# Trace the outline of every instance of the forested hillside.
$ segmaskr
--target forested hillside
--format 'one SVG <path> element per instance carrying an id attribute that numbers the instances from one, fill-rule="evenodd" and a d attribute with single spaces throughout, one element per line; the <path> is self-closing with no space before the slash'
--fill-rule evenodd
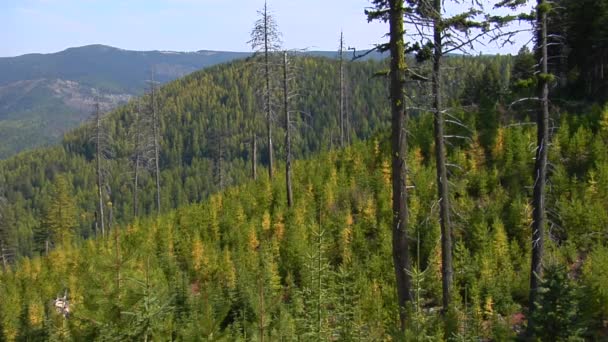
<path id="1" fill-rule="evenodd" d="M 207 201 L 172 210 L 157 219 L 152 217 L 117 226 L 106 239 L 80 241 L 77 230 L 69 230 L 48 257 L 23 260 L 0 275 L 2 333 L 10 339 L 139 340 L 195 339 L 248 340 L 300 338 L 306 340 L 382 340 L 393 334 L 397 313 L 390 249 L 390 158 L 384 135 L 377 135 L 367 143 L 357 143 L 343 151 L 326 152 L 309 160 L 294 164 L 294 207 L 287 208 L 282 171 L 271 183 L 266 175 L 211 196 Z M 527 305 L 531 208 L 526 198 L 531 179 L 533 129 L 527 126 L 499 127 L 498 139 L 489 152 L 484 150 L 475 139 L 451 150 L 450 159 L 457 167 L 452 169 L 455 250 L 454 255 L 456 299 L 448 319 L 458 339 L 487 338 L 502 340 L 512 338 L 521 327 L 521 313 Z M 541 297 L 549 303 L 556 295 L 561 306 L 540 308 L 543 329 L 552 329 L 554 311 L 569 319 L 560 322 L 559 331 L 603 339 L 600 329 L 608 308 L 605 290 L 608 250 L 601 244 L 608 224 L 607 209 L 608 172 L 606 114 L 603 121 L 575 116 L 563 117 L 551 158 L 564 162 L 555 166 L 548 200 L 552 219 L 548 248 L 546 294 Z M 439 231 L 433 160 L 425 156 L 426 138 L 432 130 L 429 114 L 417 120 L 410 153 L 410 194 L 414 292 L 411 324 L 406 334 L 411 337 L 438 340 L 445 330 L 436 309 L 441 302 Z M 75 220 L 83 212 L 66 204 L 76 198 L 65 194 L 64 173 L 49 188 L 56 205 L 71 209 L 67 217 Z M 68 319 L 49 311 L 47 302 L 69 290 L 71 312 Z"/>
<path id="2" fill-rule="evenodd" d="M 48 54 L 31 54 L 14 57 L 0 57 L 0 139 L 3 143 L 0 147 L 0 159 L 4 159 L 19 152 L 37 147 L 59 143 L 64 133 L 82 124 L 91 114 L 94 103 L 98 101 L 105 110 L 113 109 L 144 93 L 149 81 L 153 78 L 162 84 L 166 83 L 199 70 L 219 64 L 250 57 L 251 52 L 208 51 L 204 50 L 192 52 L 162 51 L 131 51 L 103 45 L 90 45 L 80 47 L 70 48 L 60 52 Z M 303 51 L 302 55 L 335 58 L 336 53 L 332 51 Z M 365 56 L 364 60 L 380 60 L 387 56 L 374 52 Z"/>
<path id="3" fill-rule="evenodd" d="M 199 201 L 229 185 L 242 183 L 251 178 L 251 130 L 263 127 L 263 114 L 258 111 L 255 77 L 257 65 L 243 61 L 210 68 L 164 86 L 159 90 L 157 103 L 160 120 L 161 207 L 166 210 Z M 49 235 L 44 222 L 45 214 L 53 201 L 52 184 L 58 175 L 65 174 L 77 207 L 77 236 L 85 238 L 93 235 L 97 198 L 94 129 L 90 124 L 67 134 L 62 145 L 23 153 L 0 163 L 0 174 L 4 201 L 3 231 L 7 238 L 5 244 L 13 256 L 32 256 L 45 250 L 44 243 Z M 295 158 L 307 157 L 312 153 L 337 147 L 339 135 L 337 111 L 338 105 L 337 61 L 323 58 L 302 57 L 297 59 L 299 95 L 294 106 L 301 112 L 294 117 L 296 132 L 293 136 L 292 148 Z M 134 151 L 137 106 L 139 102 L 141 116 L 151 116 L 145 112 L 149 96 L 107 114 L 103 121 L 103 129 L 108 138 L 109 159 L 103 165 L 107 190 L 103 195 L 111 210 L 110 224 L 132 222 L 134 215 L 133 203 Z M 388 129 L 386 101 L 387 93 L 383 78 L 373 75 L 384 67 L 381 62 L 367 61 L 348 64 L 347 135 L 350 141 L 369 138 L 373 133 Z M 491 79 L 497 92 L 505 87 L 506 81 L 499 78 L 501 68 L 508 68 L 509 58 L 455 58 L 452 62 L 457 68 L 446 82 L 452 86 L 450 97 L 457 99 L 463 89 L 474 89 L 475 85 L 466 85 L 456 70 L 463 70 L 479 79 Z M 155 182 L 151 166 L 149 162 L 140 174 L 139 216 L 155 212 Z M 284 159 L 283 130 L 278 112 L 274 119 L 278 127 L 274 132 L 277 160 Z M 262 166 L 267 165 L 267 153 L 263 138 L 260 133 L 257 157 Z M 475 127 L 474 115 L 465 119 Z M 425 151 L 431 153 L 427 145 Z"/>
<path id="4" fill-rule="evenodd" d="M 143 94 L 147 80 L 151 79 L 153 72 L 156 80 L 165 83 L 206 67 L 249 56 L 249 53 L 209 51 L 185 52 L 161 51 L 130 51 L 102 45 L 90 45 L 81 47 L 70 48 L 60 52 L 48 54 L 30 54 L 21 56 L 0 58 L 0 139 L 3 143 L 0 147 L 0 158 L 4 159 L 20 151 L 46 145 L 58 143 L 65 132 L 78 126 L 91 115 L 92 106 L 96 100 L 105 108 L 112 109 L 128 102 L 130 98 Z"/>
<path id="5" fill-rule="evenodd" d="M 368 21 L 387 25 L 387 40 L 370 51 L 388 59 L 347 59 L 343 33 L 336 60 L 284 51 L 275 16 L 265 1 L 251 32 L 252 58 L 211 67 L 160 87 L 151 81 L 146 94 L 107 114 L 97 103 L 91 121 L 65 135 L 61 146 L 39 149 L 0 161 L 0 341 L 75 340 L 124 341 L 174 340 L 435 341 L 603 341 L 608 339 L 608 108 L 604 75 L 606 48 L 602 40 L 608 9 L 603 2 L 563 0 L 550 1 L 497 0 L 490 9 L 475 1 L 457 14 L 459 1 L 372 0 L 364 12 Z M 477 43 L 509 44 L 522 30 L 531 34 L 532 48 L 522 47 L 517 56 L 467 56 Z"/>

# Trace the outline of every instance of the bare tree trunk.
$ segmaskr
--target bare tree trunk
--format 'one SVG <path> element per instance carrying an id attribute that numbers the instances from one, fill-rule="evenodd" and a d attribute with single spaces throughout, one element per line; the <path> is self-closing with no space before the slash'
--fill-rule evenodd
<path id="1" fill-rule="evenodd" d="M 530 283 L 530 296 L 529 300 L 530 310 L 530 318 L 536 309 L 536 302 L 539 285 L 543 271 L 542 261 L 544 250 L 545 204 L 545 187 L 547 175 L 547 164 L 549 141 L 549 108 L 548 97 L 549 93 L 548 78 L 547 21 L 547 14 L 544 8 L 547 3 L 543 0 L 537 0 L 536 37 L 536 52 L 541 70 L 538 76 L 538 95 L 540 99 L 540 105 L 537 116 L 537 141 L 535 167 L 533 176 L 535 180 L 533 193 L 532 252 Z M 534 330 L 534 322 L 530 320 L 528 326 L 528 334 Z"/>
<path id="2" fill-rule="evenodd" d="M 159 154 L 159 120 L 156 106 L 156 102 L 155 85 L 153 80 L 152 82 L 152 86 L 151 99 L 152 103 L 153 125 L 154 144 L 155 162 L 155 167 L 156 189 L 156 195 L 157 213 L 160 214 L 161 210 L 160 184 Z"/>
<path id="3" fill-rule="evenodd" d="M 392 154 L 392 198 L 393 216 L 392 239 L 392 249 L 400 315 L 401 329 L 405 331 L 406 323 L 406 304 L 412 300 L 411 291 L 411 278 L 408 273 L 411 269 L 411 262 L 409 254 L 408 237 L 407 231 L 408 223 L 407 190 L 406 186 L 407 172 L 406 160 L 407 148 L 407 113 L 405 107 L 404 84 L 406 63 L 405 59 L 404 26 L 403 22 L 404 0 L 389 0 L 389 13 L 390 39 L 389 43 L 391 59 L 390 64 L 390 95 L 392 118 L 391 140 Z"/>
<path id="4" fill-rule="evenodd" d="M 105 237 L 104 214 L 103 192 L 102 189 L 102 178 L 101 155 L 102 151 L 101 146 L 101 115 L 99 106 L 99 102 L 95 104 L 96 118 L 96 172 L 97 178 L 99 215 L 98 216 L 99 227 L 101 230 L 102 238 Z"/>
<path id="5" fill-rule="evenodd" d="M 269 162 L 269 177 L 271 181 L 273 177 L 273 156 L 272 133 L 271 116 L 272 112 L 271 107 L 271 98 L 270 75 L 270 64 L 269 57 L 270 51 L 268 31 L 269 29 L 269 25 L 268 21 L 269 19 L 267 11 L 267 5 L 265 2 L 264 7 L 264 44 L 265 72 L 266 92 L 265 96 L 266 104 L 267 133 L 268 154 Z"/>
<path id="6" fill-rule="evenodd" d="M 224 188 L 224 178 L 223 161 L 223 157 L 224 141 L 223 143 L 224 135 L 223 137 L 224 132 L 219 132 L 218 153 L 218 174 L 219 186 L 222 191 Z"/>
<path id="7" fill-rule="evenodd" d="M 139 172 L 139 155 L 136 160 L 135 169 L 134 181 L 133 200 L 133 213 L 134 217 L 138 217 L 138 206 L 139 208 L 138 199 L 138 192 Z"/>
<path id="8" fill-rule="evenodd" d="M 344 95 L 345 97 L 344 80 L 344 41 L 343 32 L 341 32 L 340 41 L 339 57 L 340 87 L 340 116 L 339 120 L 340 130 L 340 146 L 343 147 L 345 146 L 345 102 Z"/>
<path id="9" fill-rule="evenodd" d="M 115 253 L 116 263 L 115 261 L 116 276 L 115 280 L 116 284 L 116 291 L 118 299 L 120 299 L 120 298 L 121 268 L 122 264 L 120 250 L 120 229 L 116 229 L 115 232 Z"/>
<path id="10" fill-rule="evenodd" d="M 286 138 L 285 142 L 286 150 L 286 183 L 287 199 L 288 207 L 292 207 L 293 203 L 293 198 L 291 178 L 291 148 L 290 125 L 290 117 L 289 102 L 288 95 L 289 97 L 288 80 L 288 67 L 287 52 L 284 52 L 283 59 L 283 90 L 284 100 L 285 122 Z"/>
<path id="11" fill-rule="evenodd" d="M 3 269 L 4 270 L 8 269 L 7 268 L 7 259 L 5 255 L 5 251 L 4 244 L 0 245 L 0 257 L 2 257 Z"/>
<path id="12" fill-rule="evenodd" d="M 446 149 L 444 139 L 444 120 L 441 95 L 441 60 L 443 56 L 442 45 L 442 26 L 441 19 L 442 7 L 441 0 L 434 0 L 434 21 L 433 25 L 434 35 L 434 53 L 433 66 L 432 85 L 434 120 L 436 164 L 438 193 L 440 204 L 440 214 L 442 257 L 442 277 L 443 309 L 446 313 L 450 302 L 451 288 L 453 277 L 452 254 L 452 235 L 450 217 L 449 193 L 446 163 Z"/>
<path id="13" fill-rule="evenodd" d="M 257 180 L 257 136 L 254 132 L 252 139 L 252 176 L 254 180 Z"/>
<path id="14" fill-rule="evenodd" d="M 135 121 L 136 129 L 135 135 L 136 140 L 135 145 L 135 156 L 134 173 L 133 196 L 133 213 L 134 217 L 138 217 L 138 210 L 139 206 L 138 201 L 138 189 L 139 175 L 141 152 L 141 131 L 140 112 L 138 107 L 136 114 L 136 123 Z"/>

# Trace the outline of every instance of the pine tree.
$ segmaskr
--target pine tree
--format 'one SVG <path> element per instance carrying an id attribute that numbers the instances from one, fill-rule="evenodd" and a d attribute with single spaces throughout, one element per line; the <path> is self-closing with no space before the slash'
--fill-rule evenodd
<path id="1" fill-rule="evenodd" d="M 292 153 L 291 148 L 292 144 L 291 133 L 291 124 L 290 113 L 291 115 L 290 101 L 293 96 L 293 92 L 291 89 L 290 84 L 293 80 L 292 72 L 291 67 L 286 50 L 283 54 L 283 95 L 284 105 L 285 127 L 286 134 L 285 139 L 286 167 L 286 185 L 287 203 L 289 207 L 293 206 L 292 174 Z"/>
<path id="2" fill-rule="evenodd" d="M 341 30 L 340 37 L 339 48 L 338 52 L 339 62 L 339 113 L 339 124 L 340 142 L 340 146 L 343 148 L 345 144 L 346 124 L 345 123 L 346 110 L 345 91 L 346 87 L 345 80 L 345 62 L 344 58 L 345 48 L 344 35 Z"/>
<path id="3" fill-rule="evenodd" d="M 280 33 L 275 19 L 271 14 L 266 1 L 263 8 L 259 13 L 260 18 L 257 20 L 251 33 L 251 40 L 249 41 L 256 56 L 260 54 L 263 59 L 261 63 L 263 74 L 263 83 L 264 81 L 263 92 L 264 102 L 263 106 L 266 116 L 266 121 L 269 169 L 269 178 L 272 179 L 273 175 L 273 155 L 272 132 L 273 109 L 272 98 L 274 90 L 273 81 L 273 62 L 272 64 L 273 53 L 279 50 L 281 45 Z"/>
<path id="4" fill-rule="evenodd" d="M 545 268 L 545 277 L 540 281 L 536 296 L 535 310 L 531 314 L 530 320 L 534 322 L 532 335 L 543 341 L 574 341 L 578 338 L 582 341 L 581 335 L 584 331 L 580 323 L 579 291 L 574 281 L 569 279 L 567 271 L 563 265 L 551 264 Z"/>
<path id="5" fill-rule="evenodd" d="M 1 302 L 0 304 L 0 342 L 7 342 L 8 340 L 5 334 L 4 328 L 3 309 Z"/>
<path id="6" fill-rule="evenodd" d="M 74 200 L 71 195 L 67 179 L 63 176 L 57 176 L 54 185 L 52 200 L 45 214 L 43 224 L 50 233 L 53 241 L 56 245 L 60 244 L 65 245 L 69 244 L 74 234 L 74 229 L 77 225 L 76 216 L 76 206 Z"/>
<path id="7" fill-rule="evenodd" d="M 406 327 L 406 305 L 412 300 L 411 287 L 411 276 L 407 273 L 411 268 L 411 262 L 409 253 L 408 220 L 407 189 L 406 185 L 407 181 L 407 143 L 408 117 L 405 105 L 404 87 L 406 70 L 404 33 L 405 33 L 403 20 L 404 14 L 404 0 L 373 0 L 374 9 L 366 11 L 369 20 L 381 20 L 390 24 L 389 43 L 381 46 L 381 50 L 390 50 L 390 100 L 392 117 L 391 122 L 392 187 L 393 243 L 393 258 L 396 281 L 400 321 L 402 332 Z"/>
<path id="8" fill-rule="evenodd" d="M 160 215 L 161 209 L 161 193 L 160 170 L 160 120 L 160 114 L 158 109 L 157 88 L 154 78 L 154 72 L 152 72 L 152 78 L 150 81 L 149 114 L 151 118 L 153 147 L 154 153 L 154 171 L 156 186 L 156 203 L 157 215 Z"/>
<path id="9" fill-rule="evenodd" d="M 103 163 L 108 154 L 108 135 L 102 123 L 102 115 L 98 101 L 95 105 L 94 116 L 93 118 L 94 122 L 94 136 L 96 168 L 97 196 L 98 205 L 95 219 L 96 235 L 100 229 L 102 237 L 105 237 L 104 196 L 104 189 L 106 184 L 105 173 L 105 167 Z"/>
<path id="10" fill-rule="evenodd" d="M 536 122 L 537 130 L 537 139 L 535 165 L 533 174 L 534 180 L 534 187 L 532 204 L 533 208 L 532 235 L 532 254 L 530 284 L 530 312 L 529 331 L 534 331 L 534 313 L 537 301 L 537 292 L 543 276 L 543 262 L 546 216 L 546 191 L 548 160 L 548 152 L 550 143 L 549 130 L 549 86 L 552 76 L 548 70 L 548 40 L 547 23 L 548 13 L 552 8 L 546 0 L 537 0 L 536 15 L 536 55 L 540 68 L 538 76 L 538 97 L 540 101 Z"/>
<path id="11" fill-rule="evenodd" d="M 304 299 L 304 307 L 303 318 L 305 330 L 303 334 L 308 340 L 315 341 L 320 341 L 328 339 L 330 333 L 327 321 L 330 316 L 329 308 L 330 298 L 330 266 L 327 260 L 326 253 L 327 246 L 324 240 L 325 231 L 316 229 L 313 233 L 314 243 L 313 252 L 308 255 L 308 260 L 306 264 L 306 280 L 302 292 L 302 296 Z M 347 304 L 352 306 L 352 303 Z"/>
<path id="12" fill-rule="evenodd" d="M 3 270 L 6 270 L 8 266 L 13 260 L 15 256 L 15 249 L 16 245 L 15 236 L 15 232 L 13 227 L 15 223 L 11 214 L 9 211 L 8 204 L 5 198 L 0 194 L 0 264 Z"/>

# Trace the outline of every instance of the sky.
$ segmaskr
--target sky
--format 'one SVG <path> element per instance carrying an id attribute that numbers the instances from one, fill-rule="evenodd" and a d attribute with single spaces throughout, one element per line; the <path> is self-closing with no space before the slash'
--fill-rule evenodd
<path id="1" fill-rule="evenodd" d="M 71 47 L 93 44 L 102 44 L 130 50 L 158 50 L 181 51 L 213 50 L 228 51 L 250 51 L 249 35 L 257 16 L 257 12 L 263 5 L 263 0 L 0 0 L 0 57 L 16 56 L 28 53 L 52 53 Z M 344 30 L 346 45 L 355 47 L 359 50 L 372 48 L 376 43 L 383 42 L 388 26 L 382 23 L 368 23 L 363 10 L 371 5 L 369 0 L 268 0 L 269 5 L 283 34 L 284 47 L 290 49 L 337 50 L 340 30 Z M 484 53 L 516 53 L 527 38 L 525 34 L 518 38 L 518 44 L 501 48 L 494 44 L 477 48 Z"/>

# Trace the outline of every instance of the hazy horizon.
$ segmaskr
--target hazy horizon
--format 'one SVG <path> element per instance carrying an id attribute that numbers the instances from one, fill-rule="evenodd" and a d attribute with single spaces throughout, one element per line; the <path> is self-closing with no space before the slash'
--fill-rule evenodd
<path id="1" fill-rule="evenodd" d="M 264 0 L 244 0 L 239 4 L 217 0 L 135 0 L 127 2 L 120 1 L 84 0 L 7 0 L 0 3 L 0 57 L 12 57 L 34 53 L 55 53 L 69 48 L 100 44 L 135 51 L 198 51 L 203 50 L 241 52 L 252 51 L 248 43 L 251 29 L 257 17 L 257 12 L 264 4 Z M 282 33 L 285 48 L 330 51 L 337 50 L 340 31 L 344 32 L 346 44 L 361 50 L 373 48 L 376 43 L 384 42 L 387 25 L 378 22 L 368 23 L 363 10 L 371 5 L 368 0 L 334 0 L 330 1 L 314 0 L 303 1 L 293 0 L 275 0 L 268 2 Z M 475 53 L 494 54 L 517 53 L 521 43 L 502 48 L 495 46 L 480 47 Z M 525 37 L 519 39 L 517 43 L 525 41 Z"/>

